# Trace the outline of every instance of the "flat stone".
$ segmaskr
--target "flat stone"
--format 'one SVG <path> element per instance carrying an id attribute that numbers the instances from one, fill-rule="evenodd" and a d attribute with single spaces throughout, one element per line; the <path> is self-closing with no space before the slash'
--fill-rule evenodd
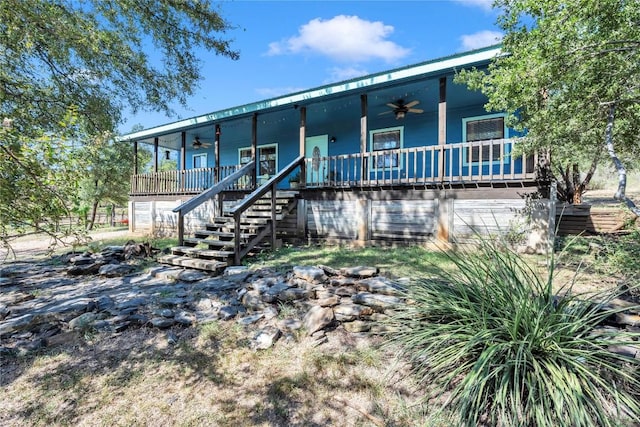
<path id="1" fill-rule="evenodd" d="M 315 284 L 324 282 L 328 279 L 323 269 L 315 267 L 307 266 L 295 266 L 293 269 L 293 274 L 294 276 Z"/>
<path id="2" fill-rule="evenodd" d="M 184 270 L 178 274 L 177 280 L 190 283 L 199 281 L 209 277 L 207 273 L 199 270 Z"/>
<path id="3" fill-rule="evenodd" d="M 327 326 L 331 324 L 335 319 L 333 310 L 327 307 L 313 306 L 306 314 L 303 319 L 303 323 L 308 334 L 310 335 L 318 331 L 323 329 Z"/>
<path id="4" fill-rule="evenodd" d="M 103 265 L 99 268 L 98 274 L 101 276 L 110 277 L 118 277 L 126 275 L 131 273 L 135 270 L 134 266 L 126 264 L 107 264 Z"/>
<path id="5" fill-rule="evenodd" d="M 348 286 L 354 285 L 357 281 L 357 279 L 356 278 L 348 277 L 336 277 L 331 279 L 329 283 L 330 285 L 335 287 Z"/>
<path id="6" fill-rule="evenodd" d="M 70 321 L 69 321 L 68 325 L 71 330 L 78 329 L 86 329 L 92 326 L 97 317 L 97 313 L 89 312 L 88 313 L 84 313 L 79 316 L 74 318 Z"/>
<path id="7" fill-rule="evenodd" d="M 357 292 L 353 287 L 342 286 L 335 289 L 334 293 L 336 294 L 334 295 L 349 297 L 353 295 Z"/>
<path id="8" fill-rule="evenodd" d="M 82 255 L 79 255 L 69 258 L 69 262 L 77 266 L 86 265 L 94 263 L 95 259 L 90 256 Z"/>
<path id="9" fill-rule="evenodd" d="M 232 276 L 238 274 L 243 274 L 249 272 L 248 267 L 246 266 L 229 266 L 223 271 L 223 275 L 226 276 Z"/>
<path id="10" fill-rule="evenodd" d="M 170 318 L 174 317 L 174 313 L 171 309 L 165 308 L 161 309 L 158 309 L 153 311 L 153 314 L 157 316 L 168 318 Z"/>
<path id="11" fill-rule="evenodd" d="M 354 303 L 369 306 L 375 309 L 380 310 L 396 307 L 402 303 L 401 299 L 397 297 L 388 295 L 374 294 L 366 292 L 359 292 L 351 297 Z"/>
<path id="12" fill-rule="evenodd" d="M 71 276 L 89 275 L 93 275 L 98 273 L 100 268 L 103 264 L 102 262 L 97 262 L 92 264 L 84 265 L 75 265 L 71 267 L 67 270 L 67 274 Z"/>
<path id="13" fill-rule="evenodd" d="M 608 347 L 608 349 L 610 352 L 632 358 L 640 359 L 640 346 L 634 345 L 613 345 Z"/>
<path id="14" fill-rule="evenodd" d="M 351 322 L 343 323 L 343 327 L 349 332 L 355 333 L 362 332 L 368 332 L 371 328 L 371 324 L 368 322 L 360 320 L 356 320 Z"/>
<path id="15" fill-rule="evenodd" d="M 19 331 L 27 330 L 35 324 L 39 323 L 37 317 L 30 313 L 28 313 L 21 316 L 11 318 L 0 323 L 0 336 L 9 335 Z"/>
<path id="16" fill-rule="evenodd" d="M 243 325 L 247 325 L 255 323 L 262 319 L 265 315 L 263 313 L 259 313 L 257 314 L 256 314 L 239 318 L 237 320 L 238 323 Z"/>
<path id="17" fill-rule="evenodd" d="M 175 296 L 177 297 L 168 297 L 162 298 L 157 302 L 161 305 L 167 307 L 174 307 L 179 306 L 186 303 L 187 299 L 185 297 L 181 297 Z"/>
<path id="18" fill-rule="evenodd" d="M 143 297 L 135 297 L 133 298 L 118 302 L 115 307 L 115 308 L 119 310 L 123 310 L 131 308 L 137 308 L 141 306 L 146 305 L 148 302 L 147 298 Z"/>
<path id="19" fill-rule="evenodd" d="M 379 273 L 379 269 L 377 267 L 359 266 L 354 267 L 342 268 L 340 271 L 342 274 L 348 277 L 362 278 L 373 277 Z"/>
<path id="20" fill-rule="evenodd" d="M 238 311 L 236 307 L 231 305 L 227 305 L 222 307 L 221 307 L 218 312 L 218 317 L 222 320 L 229 320 L 236 316 L 238 313 Z"/>
<path id="21" fill-rule="evenodd" d="M 341 298 L 336 295 L 334 295 L 329 297 L 321 299 L 316 300 L 316 304 L 323 307 L 332 307 L 337 305 L 340 303 L 340 299 Z"/>
<path id="22" fill-rule="evenodd" d="M 284 282 L 279 282 L 266 289 L 262 295 L 262 299 L 264 302 L 273 303 L 278 300 L 278 295 L 285 290 L 289 289 L 289 285 Z"/>
<path id="23" fill-rule="evenodd" d="M 299 288 L 288 288 L 278 293 L 277 300 L 284 302 L 299 300 L 304 299 L 308 299 L 314 294 L 313 291 Z"/>
<path id="24" fill-rule="evenodd" d="M 161 329 L 165 329 L 170 327 L 174 325 L 174 319 L 170 318 L 160 317 L 155 317 L 149 320 L 150 324 L 155 327 Z"/>
<path id="25" fill-rule="evenodd" d="M 75 298 L 71 298 L 55 304 L 46 307 L 45 311 L 51 313 L 65 314 L 74 313 L 81 313 L 87 311 L 90 305 L 95 305 L 94 299 L 83 297 L 77 297 Z"/>
<path id="26" fill-rule="evenodd" d="M 115 306 L 115 303 L 112 298 L 107 295 L 102 295 L 97 298 L 95 302 L 96 304 L 96 309 L 99 311 L 109 310 Z"/>
<path id="27" fill-rule="evenodd" d="M 196 322 L 196 318 L 194 314 L 185 311 L 181 311 L 177 313 L 176 313 L 174 317 L 174 319 L 176 322 L 186 326 L 190 326 L 194 324 Z"/>
<path id="28" fill-rule="evenodd" d="M 621 325 L 626 325 L 634 327 L 636 326 L 640 326 L 640 315 L 621 313 L 616 313 L 615 318 L 616 323 L 620 324 Z"/>
<path id="29" fill-rule="evenodd" d="M 367 291 L 373 293 L 388 295 L 398 296 L 402 294 L 402 289 L 399 285 L 394 283 L 388 279 L 383 277 L 372 277 L 366 279 L 360 280 L 357 284 Z"/>
<path id="30" fill-rule="evenodd" d="M 256 350 L 257 349 L 267 349 L 273 346 L 273 345 L 280 337 L 283 333 L 279 329 L 273 326 L 268 326 L 263 329 L 259 331 L 254 340 Z"/>
<path id="31" fill-rule="evenodd" d="M 263 310 L 264 306 L 262 298 L 258 291 L 252 290 L 254 291 L 249 291 L 244 294 L 241 299 L 242 305 L 246 308 L 250 310 Z"/>
<path id="32" fill-rule="evenodd" d="M 333 310 L 336 320 L 343 322 L 348 322 L 353 321 L 361 317 L 371 315 L 373 312 L 373 308 L 362 305 L 350 303 L 343 303 L 333 308 Z"/>

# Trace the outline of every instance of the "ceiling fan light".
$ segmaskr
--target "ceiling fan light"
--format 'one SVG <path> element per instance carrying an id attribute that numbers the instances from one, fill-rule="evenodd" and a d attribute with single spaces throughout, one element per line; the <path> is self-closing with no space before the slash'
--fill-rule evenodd
<path id="1" fill-rule="evenodd" d="M 405 117 L 405 111 L 399 110 L 398 112 L 397 110 L 395 115 L 397 120 L 406 118 Z"/>

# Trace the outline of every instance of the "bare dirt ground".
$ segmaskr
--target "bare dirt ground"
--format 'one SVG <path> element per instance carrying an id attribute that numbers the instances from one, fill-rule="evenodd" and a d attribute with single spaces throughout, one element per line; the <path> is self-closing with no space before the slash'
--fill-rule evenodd
<path id="1" fill-rule="evenodd" d="M 4 259 L 8 262 L 33 258 L 42 258 L 50 254 L 50 247 L 54 240 L 45 234 L 32 234 L 16 238 L 11 241 L 11 249 L 4 248 L 0 248 L 0 265 Z M 97 242 L 103 240 L 113 239 L 126 237 L 130 235 L 127 229 L 121 229 L 117 230 L 95 231 L 88 234 L 92 241 Z M 70 246 L 58 245 L 57 249 L 71 248 Z M 70 244 L 72 240 L 67 238 L 66 242 Z"/>
<path id="2" fill-rule="evenodd" d="M 148 328 L 129 329 L 119 333 L 106 333 L 89 330 L 64 332 L 55 343 L 35 351 L 9 355 L 0 354 L 0 385 L 1 389 L 0 424 L 7 426 L 298 426 L 443 426 L 456 425 L 445 415 L 435 414 L 419 400 L 425 385 L 414 384 L 403 366 L 396 365 L 393 349 L 380 347 L 379 339 L 351 334 L 339 329 L 329 333 L 327 342 L 318 346 L 316 341 L 302 334 L 293 334 L 280 340 L 268 350 L 256 351 L 249 344 L 256 331 L 233 322 L 213 322 L 207 324 L 163 330 Z M 35 259 L 41 261 L 47 256 L 50 240 L 41 236 L 26 236 L 12 242 L 17 260 Z M 585 194 L 585 202 L 616 207 L 611 190 L 597 190 Z M 128 230 L 92 232 L 92 241 L 128 237 Z M 640 202 L 640 188 L 631 188 L 629 194 L 635 202 Z"/>

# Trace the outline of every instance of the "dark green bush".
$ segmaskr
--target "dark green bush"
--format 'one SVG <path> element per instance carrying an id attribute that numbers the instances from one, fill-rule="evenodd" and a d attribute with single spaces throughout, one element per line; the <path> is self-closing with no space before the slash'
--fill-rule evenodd
<path id="1" fill-rule="evenodd" d="M 446 396 L 443 406 L 459 415 L 465 426 L 608 426 L 640 423 L 640 395 L 639 360 L 609 352 L 607 347 L 639 339 L 640 333 L 618 333 L 602 327 L 603 322 L 618 311 L 606 305 L 620 294 L 614 290 L 588 300 L 571 294 L 569 287 L 562 290 L 562 297 L 557 297 L 552 288 L 553 266 L 542 274 L 534 270 L 517 254 L 496 243 L 483 242 L 478 249 L 449 253 L 454 270 L 441 271 L 433 278 L 415 283 L 406 290 L 411 303 L 401 310 L 390 320 L 395 331 L 387 337 L 402 349 L 401 355 L 408 360 L 427 391 L 425 398 Z"/>

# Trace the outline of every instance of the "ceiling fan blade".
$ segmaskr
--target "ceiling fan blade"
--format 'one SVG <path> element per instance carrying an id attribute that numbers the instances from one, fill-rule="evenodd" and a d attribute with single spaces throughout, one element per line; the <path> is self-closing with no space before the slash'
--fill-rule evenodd
<path id="1" fill-rule="evenodd" d="M 382 115 L 394 113 L 394 111 L 384 111 L 386 112 L 382 112 L 377 115 Z"/>
<path id="2" fill-rule="evenodd" d="M 396 109 L 401 107 L 393 103 L 387 103 L 388 104 L 385 104 L 391 108 Z"/>
<path id="3" fill-rule="evenodd" d="M 408 112 L 415 113 L 422 113 L 425 111 L 422 109 L 415 109 L 412 108 L 408 109 Z"/>
<path id="4" fill-rule="evenodd" d="M 412 101 L 407 104 L 405 104 L 405 107 L 410 108 L 414 106 L 419 104 L 421 102 L 417 100 L 413 100 L 415 101 Z"/>

